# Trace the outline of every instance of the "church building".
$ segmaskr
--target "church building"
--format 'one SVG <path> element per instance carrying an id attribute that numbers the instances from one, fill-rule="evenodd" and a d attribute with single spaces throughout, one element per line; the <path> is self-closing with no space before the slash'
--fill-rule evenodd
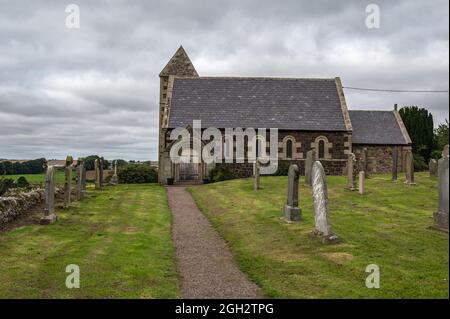
<path id="1" fill-rule="evenodd" d="M 159 183 L 166 184 L 169 178 L 176 182 L 201 182 L 213 167 L 225 166 L 239 177 L 250 177 L 253 172 L 253 163 L 249 161 L 242 163 L 191 163 L 173 163 L 170 158 L 170 150 L 174 143 L 169 137 L 172 130 L 179 127 L 191 129 L 194 120 L 201 120 L 202 128 L 214 127 L 223 130 L 227 128 L 278 128 L 278 162 L 295 163 L 303 173 L 307 151 L 314 149 L 317 157 L 328 175 L 341 175 L 345 173 L 348 155 L 353 153 L 358 161 L 364 159 L 367 171 L 374 173 L 392 172 L 393 150 L 397 148 L 399 171 L 405 166 L 404 158 L 407 151 L 411 149 L 411 141 L 396 107 L 393 111 L 349 111 L 340 78 L 287 78 L 265 77 L 200 77 L 184 49 L 181 46 L 160 73 L 159 133 Z"/>

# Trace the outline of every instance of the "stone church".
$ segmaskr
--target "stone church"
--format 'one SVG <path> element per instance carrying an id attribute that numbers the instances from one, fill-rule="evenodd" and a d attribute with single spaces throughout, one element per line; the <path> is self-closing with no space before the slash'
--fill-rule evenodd
<path id="1" fill-rule="evenodd" d="M 411 149 L 411 141 L 396 107 L 391 111 L 358 111 L 348 110 L 340 78 L 275 78 L 253 77 L 200 77 L 184 49 L 180 47 L 159 75 L 160 80 L 159 129 L 159 182 L 166 185 L 168 177 L 176 183 L 185 181 L 200 182 L 207 176 L 209 170 L 216 166 L 225 166 L 234 172 L 238 177 L 248 177 L 252 175 L 253 163 L 184 163 L 174 164 L 170 158 L 170 149 L 175 143 L 169 139 L 170 133 L 174 128 L 181 127 L 190 128 L 194 120 L 201 120 L 202 128 L 215 127 L 219 129 L 232 128 L 278 128 L 278 162 L 296 163 L 303 173 L 306 154 L 309 150 L 314 149 L 327 174 L 334 175 L 344 174 L 349 153 L 354 153 L 358 161 L 364 161 L 367 171 L 375 173 L 390 172 L 392 168 L 394 149 L 397 149 L 399 170 L 404 170 L 406 152 Z"/>

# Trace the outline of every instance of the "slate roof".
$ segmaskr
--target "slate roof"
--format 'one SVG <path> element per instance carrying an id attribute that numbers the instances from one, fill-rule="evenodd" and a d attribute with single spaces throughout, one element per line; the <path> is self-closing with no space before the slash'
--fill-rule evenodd
<path id="1" fill-rule="evenodd" d="M 335 79 L 295 79 L 273 78 L 237 78 L 202 77 L 198 78 L 175 78 L 171 100 L 168 128 L 192 126 L 192 120 L 202 120 L 202 127 L 233 128 L 239 127 L 268 128 L 274 128 L 290 130 L 337 131 L 347 131 L 340 100 Z"/>
<path id="2" fill-rule="evenodd" d="M 376 111 L 354 110 L 349 110 L 350 118 L 352 123 L 353 131 L 352 144 L 366 144 L 389 145 L 408 145 L 407 137 L 405 137 L 396 118 L 394 111 Z"/>

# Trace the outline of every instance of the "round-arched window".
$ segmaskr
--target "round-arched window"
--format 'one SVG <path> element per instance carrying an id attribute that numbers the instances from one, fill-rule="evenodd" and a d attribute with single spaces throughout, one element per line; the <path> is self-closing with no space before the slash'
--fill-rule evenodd
<path id="1" fill-rule="evenodd" d="M 325 142 L 322 140 L 320 140 L 318 146 L 318 158 L 323 159 L 325 156 Z"/>
<path id="2" fill-rule="evenodd" d="M 293 145 L 292 140 L 287 140 L 286 143 L 286 158 L 292 158 L 293 152 Z"/>

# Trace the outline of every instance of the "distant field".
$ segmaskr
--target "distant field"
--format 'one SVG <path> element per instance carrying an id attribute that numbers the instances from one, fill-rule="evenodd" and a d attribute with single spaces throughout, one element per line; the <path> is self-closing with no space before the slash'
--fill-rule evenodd
<path id="1" fill-rule="evenodd" d="M 45 174 L 43 173 L 41 174 L 25 174 L 19 175 L 21 174 L 15 175 L 5 175 L 5 178 L 10 178 L 16 180 L 20 177 L 23 176 L 26 178 L 29 183 L 37 184 L 38 183 L 43 183 L 45 180 Z M 59 184 L 64 183 L 64 172 L 62 171 L 57 171 L 56 178 L 56 182 Z"/>

